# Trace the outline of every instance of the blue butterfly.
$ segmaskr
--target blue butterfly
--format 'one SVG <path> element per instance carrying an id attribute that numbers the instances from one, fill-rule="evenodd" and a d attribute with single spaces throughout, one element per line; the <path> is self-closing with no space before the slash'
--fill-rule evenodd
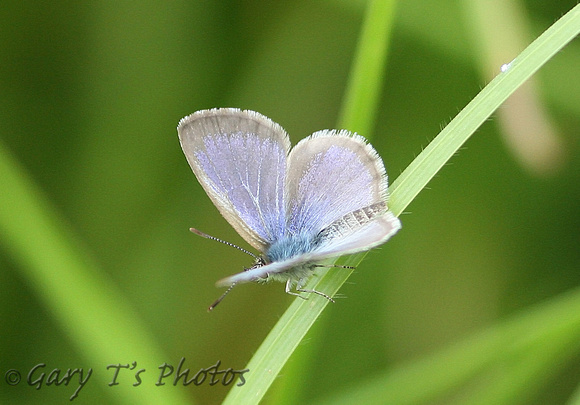
<path id="1" fill-rule="evenodd" d="M 275 280 L 287 283 L 285 292 L 302 297 L 299 293 L 316 293 L 332 301 L 328 295 L 318 291 L 302 289 L 307 280 L 324 260 L 370 249 L 384 243 L 401 228 L 401 223 L 387 207 L 388 185 L 386 172 L 380 156 L 363 137 L 344 130 L 321 130 L 304 139 L 291 149 L 288 135 L 282 127 L 257 112 L 228 108 L 199 111 L 182 119 L 178 126 L 179 139 L 186 158 L 199 182 L 220 212 L 241 237 L 262 254 L 257 256 L 240 248 L 256 258 L 254 265 L 242 272 L 217 281 L 217 286 L 231 287 L 208 309 L 212 310 L 237 283 Z M 220 240 L 193 229 L 196 234 L 213 239 Z M 296 292 L 291 291 L 296 284 Z"/>

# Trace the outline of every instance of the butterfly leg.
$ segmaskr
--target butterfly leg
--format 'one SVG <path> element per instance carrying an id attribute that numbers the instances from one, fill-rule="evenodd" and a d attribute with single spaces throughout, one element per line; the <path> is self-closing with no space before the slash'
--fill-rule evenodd
<path id="1" fill-rule="evenodd" d="M 330 302 L 335 303 L 334 299 L 331 298 L 331 297 L 324 293 L 319 291 L 313 290 L 304 289 L 300 288 L 297 288 L 297 291 L 307 293 L 314 293 L 319 295 L 325 298 L 330 301 Z"/>
<path id="2" fill-rule="evenodd" d="M 290 279 L 286 281 L 285 292 L 291 295 L 293 295 L 301 298 L 305 300 L 309 299 L 297 293 L 291 291 L 291 288 L 292 280 Z"/>
<path id="3" fill-rule="evenodd" d="M 296 291 L 306 293 L 314 293 L 323 297 L 327 299 L 333 303 L 335 303 L 335 302 L 331 297 L 324 293 L 319 291 L 307 289 L 303 289 L 302 287 L 303 279 L 300 279 L 297 285 Z M 301 295 L 297 293 L 291 291 L 291 287 L 292 281 L 288 280 L 286 284 L 286 290 L 285 288 L 286 293 L 297 296 L 303 299 L 307 300 L 308 298 Z"/>

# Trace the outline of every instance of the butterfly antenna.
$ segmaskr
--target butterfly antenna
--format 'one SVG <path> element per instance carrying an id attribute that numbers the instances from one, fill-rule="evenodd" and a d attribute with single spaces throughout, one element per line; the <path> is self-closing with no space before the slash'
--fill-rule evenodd
<path id="1" fill-rule="evenodd" d="M 213 236 L 209 235 L 194 228 L 190 228 L 190 231 L 195 234 L 208 239 L 216 241 L 229 246 L 237 249 L 251 256 L 256 259 L 260 258 L 259 257 L 251 252 L 241 247 L 229 242 L 223 240 Z M 215 304 L 216 306 L 221 300 L 221 299 Z M 229 290 L 225 292 L 227 293 Z"/>
<path id="2" fill-rule="evenodd" d="M 237 283 L 233 283 L 215 302 L 211 305 L 208 308 L 208 312 L 211 312 L 225 297 L 231 290 L 236 284 Z"/>

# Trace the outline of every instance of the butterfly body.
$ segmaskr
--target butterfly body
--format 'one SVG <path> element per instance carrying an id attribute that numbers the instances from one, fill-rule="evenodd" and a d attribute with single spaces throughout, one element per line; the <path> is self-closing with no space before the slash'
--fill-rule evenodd
<path id="1" fill-rule="evenodd" d="M 401 228 L 400 222 L 387 208 L 387 176 L 381 159 L 363 137 L 346 131 L 325 130 L 319 131 L 304 139 L 291 149 L 287 134 L 280 126 L 259 113 L 234 109 L 211 109 L 197 112 L 181 120 L 178 129 L 180 141 L 186 157 L 196 177 L 222 215 L 246 241 L 261 253 L 261 257 L 251 268 L 216 282 L 218 286 L 232 286 L 238 283 L 275 280 L 287 282 L 286 292 L 294 282 L 299 291 L 308 278 L 323 261 L 343 255 L 367 250 L 383 243 Z"/>
<path id="2" fill-rule="evenodd" d="M 276 241 L 268 247 L 264 255 L 268 263 L 269 262 L 274 262 L 286 260 L 296 256 L 310 252 L 315 249 L 321 243 L 317 241 L 311 235 L 303 233 L 302 234 L 286 236 Z"/>

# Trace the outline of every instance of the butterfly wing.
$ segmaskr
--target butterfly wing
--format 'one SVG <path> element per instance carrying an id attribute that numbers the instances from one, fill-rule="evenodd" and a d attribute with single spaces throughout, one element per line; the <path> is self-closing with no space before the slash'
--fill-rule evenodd
<path id="1" fill-rule="evenodd" d="M 220 280 L 215 285 L 219 287 L 229 286 L 235 283 L 244 283 L 256 281 L 260 279 L 266 279 L 269 275 L 288 271 L 295 267 L 300 266 L 306 263 L 316 263 L 326 259 L 367 250 L 377 246 L 386 241 L 401 228 L 401 224 L 398 218 L 393 215 L 389 210 L 386 213 L 362 226 L 357 227 L 353 230 L 349 226 L 346 236 L 329 239 L 327 243 L 320 248 L 309 253 L 294 257 L 284 261 L 275 262 L 262 266 L 249 269 L 243 272 L 238 273 Z"/>
<path id="2" fill-rule="evenodd" d="M 386 203 L 387 179 L 382 161 L 374 149 L 360 136 L 351 134 L 347 131 L 330 131 L 326 130 L 317 132 L 299 142 L 292 150 L 289 156 L 289 164 L 286 184 L 287 214 L 292 232 L 316 234 L 337 220 L 350 213 L 378 203 Z"/>
<path id="3" fill-rule="evenodd" d="M 345 131 L 319 131 L 300 142 L 293 148 L 288 158 L 289 164 L 286 182 L 286 192 L 288 227 L 287 231 L 296 234 L 304 233 L 315 235 L 320 243 L 313 251 L 282 261 L 271 263 L 230 276 L 218 281 L 218 287 L 264 279 L 273 274 L 279 274 L 308 263 L 315 263 L 325 259 L 370 249 L 384 242 L 400 229 L 401 223 L 387 208 L 387 178 L 382 161 L 374 149 L 361 137 Z"/>
<path id="4" fill-rule="evenodd" d="M 347 254 L 350 254 L 371 249 L 385 242 L 401 228 L 401 222 L 392 212 L 386 211 L 381 215 L 363 222 L 354 222 L 342 219 L 337 221 L 319 234 L 323 241 L 321 245 L 317 250 L 313 252 L 315 256 L 314 260 L 321 260 L 325 258 L 336 257 Z M 350 214 L 345 217 L 349 218 Z"/>
<path id="5" fill-rule="evenodd" d="M 287 184 L 287 199 L 289 208 L 290 226 L 300 232 L 317 234 L 321 243 L 315 254 L 321 258 L 335 256 L 369 249 L 383 243 L 401 227 L 400 221 L 387 209 L 387 177 L 381 157 L 363 137 L 344 131 L 330 131 L 326 130 L 317 132 L 297 144 L 290 154 Z"/>
<path id="6" fill-rule="evenodd" d="M 267 279 L 270 275 L 275 274 L 283 273 L 296 267 L 308 262 L 311 254 L 306 254 L 304 255 L 298 256 L 282 261 L 277 261 L 261 266 L 251 268 L 244 271 L 224 278 L 216 282 L 216 287 L 221 287 L 230 286 L 236 283 L 242 283 L 255 282 L 255 281 Z"/>
<path id="7" fill-rule="evenodd" d="M 261 114 L 252 111 L 235 109 L 214 109 L 199 111 L 182 119 L 177 127 L 181 145 L 188 162 L 199 182 L 222 215 L 249 244 L 261 251 L 283 234 L 285 226 L 285 216 L 284 185 L 288 152 L 290 148 L 290 144 L 287 133 L 280 126 Z"/>

